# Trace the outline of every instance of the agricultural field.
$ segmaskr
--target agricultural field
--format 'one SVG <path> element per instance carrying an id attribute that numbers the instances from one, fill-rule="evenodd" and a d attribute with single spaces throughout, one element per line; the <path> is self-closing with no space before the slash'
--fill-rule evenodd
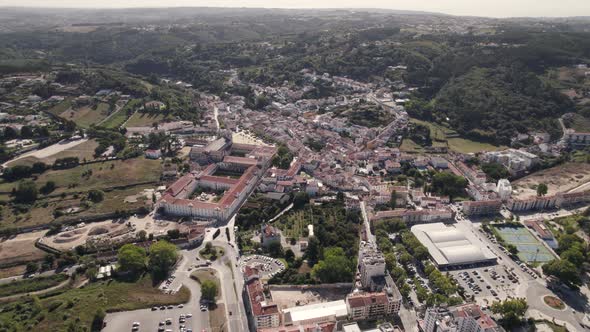
<path id="1" fill-rule="evenodd" d="M 48 109 L 47 112 L 48 112 L 54 115 L 58 116 L 63 113 L 67 110 L 71 108 L 72 100 L 74 98 L 66 98 L 65 100 L 58 104 Z"/>
<path id="2" fill-rule="evenodd" d="M 69 289 L 65 291 L 57 291 L 50 295 L 46 295 L 36 303 L 25 300 L 0 306 L 0 322 L 4 322 L 10 326 L 8 330 L 65 331 L 72 326 L 89 328 L 96 312 L 100 309 L 108 312 L 115 311 L 123 311 L 147 308 L 156 305 L 178 304 L 188 302 L 191 293 L 186 287 L 182 287 L 180 291 L 174 295 L 164 294 L 157 288 L 153 286 L 153 282 L 149 276 L 145 276 L 136 282 L 125 282 L 116 280 L 101 282 L 91 283 L 82 288 Z"/>
<path id="3" fill-rule="evenodd" d="M 106 128 L 115 128 L 119 127 L 124 124 L 129 117 L 128 113 L 129 115 L 137 106 L 138 108 L 142 101 L 141 99 L 133 99 L 115 113 L 114 113 L 99 125 Z"/>
<path id="4" fill-rule="evenodd" d="M 75 109 L 71 108 L 60 114 L 60 117 L 75 122 L 78 126 L 86 128 L 93 124 L 97 124 L 108 116 L 110 107 L 107 103 L 100 103 L 93 106 L 86 106 L 79 108 Z"/>

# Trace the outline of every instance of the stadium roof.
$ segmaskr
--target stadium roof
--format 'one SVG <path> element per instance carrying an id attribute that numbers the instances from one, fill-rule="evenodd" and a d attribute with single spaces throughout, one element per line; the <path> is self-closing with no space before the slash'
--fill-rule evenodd
<path id="1" fill-rule="evenodd" d="M 470 233 L 463 232 L 453 226 L 448 226 L 442 223 L 435 223 L 412 226 L 411 231 L 417 238 L 428 250 L 435 263 L 439 266 L 466 265 L 497 260 L 496 255 L 489 250 L 483 243 Z"/>

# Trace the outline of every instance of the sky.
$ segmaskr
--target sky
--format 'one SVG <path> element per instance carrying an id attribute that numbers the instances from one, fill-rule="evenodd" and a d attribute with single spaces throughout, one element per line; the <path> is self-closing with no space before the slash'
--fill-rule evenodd
<path id="1" fill-rule="evenodd" d="M 175 7 L 184 6 L 197 7 L 202 6 L 215 7 L 302 8 L 378 8 L 437 12 L 455 15 L 462 15 L 496 17 L 552 17 L 575 16 L 590 16 L 590 0 L 102 0 L 98 1 L 92 0 L 0 0 L 0 6 L 55 7 L 88 8 L 121 8 L 144 7 Z"/>

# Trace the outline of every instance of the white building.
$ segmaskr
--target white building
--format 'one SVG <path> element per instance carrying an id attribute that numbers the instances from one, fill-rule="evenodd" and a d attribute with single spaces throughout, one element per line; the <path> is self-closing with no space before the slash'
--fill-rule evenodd
<path id="1" fill-rule="evenodd" d="M 416 237 L 428 250 L 431 257 L 439 269 L 472 265 L 496 264 L 497 256 L 470 232 L 463 232 L 452 226 L 448 226 L 442 223 L 435 223 L 412 226 L 411 231 Z"/>
<path id="2" fill-rule="evenodd" d="M 372 278 L 385 277 L 386 266 L 384 257 L 380 250 L 372 243 L 363 241 L 359 250 L 360 260 L 361 283 L 364 288 L 372 289 L 374 283 Z"/>
<path id="3" fill-rule="evenodd" d="M 500 179 L 497 184 L 496 191 L 498 194 L 501 200 L 504 201 L 508 200 L 511 196 L 512 192 L 512 187 L 510 181 L 507 179 Z"/>

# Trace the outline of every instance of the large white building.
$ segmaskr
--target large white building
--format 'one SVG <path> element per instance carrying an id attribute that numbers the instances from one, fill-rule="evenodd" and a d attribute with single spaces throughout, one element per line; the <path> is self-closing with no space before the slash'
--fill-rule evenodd
<path id="1" fill-rule="evenodd" d="M 359 255 L 361 279 L 361 283 L 364 288 L 372 289 L 374 284 L 375 284 L 374 279 L 380 277 L 384 277 L 386 273 L 386 266 L 384 257 L 380 250 L 372 243 L 363 241 L 360 246 Z"/>
<path id="2" fill-rule="evenodd" d="M 475 265 L 491 264 L 496 262 L 497 256 L 492 252 L 471 233 L 465 233 L 452 226 L 448 226 L 442 223 L 418 225 L 412 227 L 411 231 L 416 237 L 428 250 L 430 255 L 437 266 L 441 269 L 449 269 Z"/>
<path id="3" fill-rule="evenodd" d="M 510 181 L 507 179 L 500 179 L 497 184 L 496 191 L 501 200 L 504 201 L 508 200 L 511 196 L 512 192 L 512 187 Z"/>

